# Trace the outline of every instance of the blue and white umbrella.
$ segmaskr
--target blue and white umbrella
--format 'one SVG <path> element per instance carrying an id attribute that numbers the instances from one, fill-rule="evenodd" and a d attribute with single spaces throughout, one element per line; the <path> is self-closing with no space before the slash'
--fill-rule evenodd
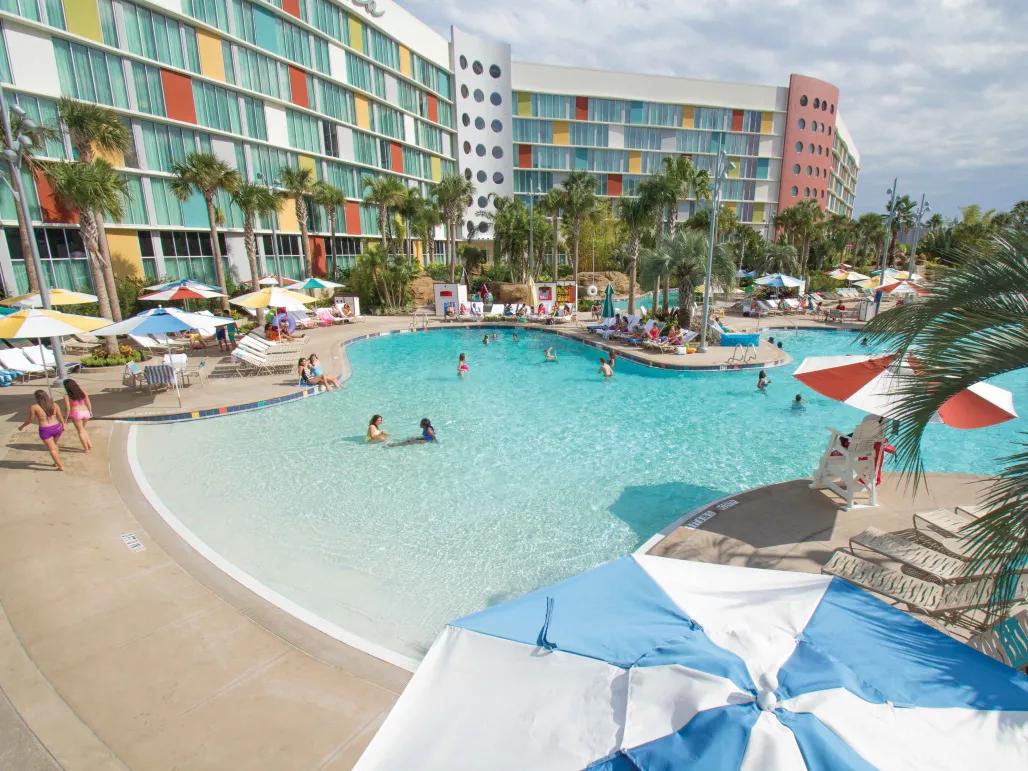
<path id="1" fill-rule="evenodd" d="M 188 278 L 182 278 L 161 283 L 145 287 L 145 289 L 152 292 L 163 291 L 172 289 L 185 287 L 205 291 L 220 292 L 219 288 L 211 285 Z"/>
<path id="2" fill-rule="evenodd" d="M 764 286 L 783 288 L 793 288 L 803 286 L 803 280 L 784 274 L 776 273 L 766 275 L 756 279 L 754 283 Z"/>
<path id="3" fill-rule="evenodd" d="M 625 557 L 555 585 L 453 622 L 441 633 L 358 764 L 357 769 L 590 769 L 616 771 L 682 768 L 699 769 L 1013 769 L 1028 769 L 1028 678 L 841 580 L 823 575 L 751 569 L 636 555 Z"/>
<path id="4" fill-rule="evenodd" d="M 135 334 L 136 335 L 159 335 L 220 326 L 232 323 L 234 319 L 227 317 L 218 317 L 206 314 L 186 312 L 172 307 L 160 307 L 144 311 L 123 321 L 112 324 L 95 332 L 98 336 Z"/>

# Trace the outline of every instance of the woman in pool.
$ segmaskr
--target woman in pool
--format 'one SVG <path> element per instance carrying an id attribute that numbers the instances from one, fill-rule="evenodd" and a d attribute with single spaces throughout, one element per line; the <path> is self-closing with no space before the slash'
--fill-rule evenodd
<path id="1" fill-rule="evenodd" d="M 604 378 L 611 378 L 613 374 L 613 370 L 609 363 L 607 359 L 599 358 L 600 366 L 599 373 L 603 375 Z"/>
<path id="2" fill-rule="evenodd" d="M 553 347 L 548 347 L 545 351 L 545 361 L 550 362 L 557 362 L 558 360 L 557 355 Z"/>
<path id="3" fill-rule="evenodd" d="M 482 340 L 483 345 L 489 345 L 489 336 L 488 334 L 484 334 Z"/>
<path id="4" fill-rule="evenodd" d="M 797 393 L 791 405 L 791 409 L 794 411 L 805 411 L 805 406 L 803 403 L 802 396 Z"/>
<path id="5" fill-rule="evenodd" d="M 91 403 L 88 395 L 75 380 L 68 378 L 63 381 L 66 394 L 64 401 L 65 412 L 68 418 L 75 425 L 82 448 L 86 452 L 91 451 L 92 445 L 86 430 L 86 424 L 91 418 Z"/>
<path id="6" fill-rule="evenodd" d="M 396 447 L 416 444 L 435 443 L 437 440 L 434 429 L 429 418 L 423 418 L 420 422 L 421 436 L 408 439 L 388 445 L 390 447 Z"/>
<path id="7" fill-rule="evenodd" d="M 372 416 L 368 426 L 366 440 L 369 442 L 383 442 L 389 439 L 389 434 L 381 429 L 381 425 L 383 421 L 383 416 L 376 414 Z"/>
<path id="8" fill-rule="evenodd" d="M 512 335 L 512 341 L 514 342 L 518 342 L 519 338 L 517 332 L 513 332 Z"/>
<path id="9" fill-rule="evenodd" d="M 766 389 L 770 382 L 771 382 L 767 375 L 765 370 L 761 369 L 758 376 L 757 388 L 761 393 L 766 393 Z"/>
<path id="10" fill-rule="evenodd" d="M 339 382 L 335 377 L 325 374 L 320 365 L 319 360 L 316 354 L 312 353 L 309 358 L 309 363 L 308 378 L 310 383 L 316 385 L 324 385 L 327 389 L 334 388 L 338 389 L 340 386 Z"/>
<path id="11" fill-rule="evenodd" d="M 63 472 L 65 470 L 59 455 L 58 442 L 64 430 L 65 420 L 60 408 L 52 399 L 47 391 L 41 389 L 34 392 L 35 403 L 29 408 L 26 419 L 18 428 L 20 432 L 34 421 L 38 423 L 38 436 L 49 452 L 56 469 Z"/>
<path id="12" fill-rule="evenodd" d="M 459 377 L 464 377 L 470 370 L 466 360 L 466 355 L 462 351 L 459 355 L 458 366 L 457 372 Z"/>

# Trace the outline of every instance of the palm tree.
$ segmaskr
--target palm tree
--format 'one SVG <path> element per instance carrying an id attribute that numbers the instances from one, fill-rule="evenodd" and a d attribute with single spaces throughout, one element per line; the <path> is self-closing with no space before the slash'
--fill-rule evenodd
<path id="1" fill-rule="evenodd" d="M 103 257 L 99 243 L 99 223 L 107 216 L 117 219 L 122 216 L 128 191 L 128 181 L 108 163 L 100 158 L 87 163 L 79 162 L 46 164 L 44 172 L 56 198 L 66 207 L 78 210 L 80 231 L 97 294 L 99 310 L 102 316 L 112 318 L 112 303 L 118 299 L 108 293 L 103 274 Z M 105 338 L 108 354 L 116 354 L 118 350 L 116 339 L 112 336 Z"/>
<path id="2" fill-rule="evenodd" d="M 926 227 L 929 232 L 937 231 L 943 228 L 945 224 L 945 220 L 940 213 L 936 212 L 931 215 L 926 222 Z"/>
<path id="3" fill-rule="evenodd" d="M 886 206 L 886 212 L 892 212 L 890 231 L 890 238 L 886 254 L 887 260 L 892 261 L 899 233 L 913 227 L 916 217 L 917 203 L 907 195 L 903 195 L 896 198 L 894 204 Z"/>
<path id="4" fill-rule="evenodd" d="M 780 213 L 775 219 L 775 226 L 782 229 L 799 253 L 801 278 L 807 280 L 808 266 L 811 245 L 820 232 L 824 214 L 816 202 L 812 200 L 804 200 Z"/>
<path id="5" fill-rule="evenodd" d="M 516 272 L 519 281 L 525 281 L 527 277 L 527 262 L 526 258 L 530 223 L 528 209 L 518 198 L 497 196 L 494 200 L 495 212 L 480 211 L 479 215 L 485 217 L 493 223 L 495 259 L 507 254 L 512 271 Z"/>
<path id="6" fill-rule="evenodd" d="M 670 270 L 673 276 L 677 278 L 679 295 L 678 321 L 680 328 L 689 329 L 692 322 L 692 300 L 695 289 L 705 284 L 708 236 L 699 231 L 691 229 L 677 232 L 666 246 L 670 259 Z M 723 248 L 715 248 L 711 274 L 712 286 L 715 282 L 726 289 L 731 288 L 735 281 L 735 264 L 728 250 Z"/>
<path id="7" fill-rule="evenodd" d="M 420 198 L 419 205 L 412 219 L 413 232 L 422 240 L 423 250 L 422 258 L 423 266 L 431 263 L 434 259 L 434 251 L 433 247 L 436 227 L 442 223 L 442 216 L 439 208 L 432 199 Z"/>
<path id="8" fill-rule="evenodd" d="M 643 286 L 653 284 L 653 307 L 656 308 L 657 298 L 663 284 L 670 280 L 671 268 L 671 254 L 667 246 L 669 241 L 662 239 L 657 242 L 656 247 L 643 249 L 640 254 L 638 270 L 640 282 Z M 665 313 L 668 308 L 664 308 Z"/>
<path id="9" fill-rule="evenodd" d="M 565 192 L 558 188 L 552 188 L 538 201 L 538 208 L 542 213 L 550 218 L 552 229 L 552 280 L 556 281 L 558 277 L 558 259 L 560 239 L 560 218 L 565 206 Z"/>
<path id="10" fill-rule="evenodd" d="M 762 274 L 769 274 L 780 273 L 793 275 L 799 271 L 799 258 L 796 248 L 790 244 L 770 243 L 765 246 L 762 254 L 757 257 L 754 263 L 756 269 Z"/>
<path id="11" fill-rule="evenodd" d="M 879 314 L 863 330 L 870 343 L 885 343 L 900 354 L 916 357 L 918 371 L 900 386 L 902 403 L 896 415 L 899 429 L 893 440 L 903 471 L 919 481 L 924 473 L 920 446 L 926 428 L 942 404 L 953 395 L 982 380 L 1028 367 L 1028 229 L 1016 228 L 993 238 L 988 259 L 966 254 L 952 255 L 949 261 L 962 266 L 947 272 L 935 282 L 930 296 Z M 1005 580 L 1015 582 L 1028 558 L 1028 454 L 1023 443 L 1016 452 L 1004 459 L 1005 467 L 993 481 L 982 502 L 991 512 L 963 530 L 973 551 L 972 568 L 999 572 Z M 1002 590 L 991 598 L 998 613 L 1003 596 Z M 1006 589 L 1011 585 L 1002 579 L 997 585 Z"/>
<path id="12" fill-rule="evenodd" d="M 232 193 L 232 200 L 241 211 L 244 218 L 244 242 L 250 267 L 252 287 L 254 291 L 260 290 L 259 281 L 261 273 L 258 263 L 257 252 L 256 218 L 274 214 L 279 210 L 280 196 L 262 185 L 243 182 Z"/>
<path id="13" fill-rule="evenodd" d="M 172 171 L 175 176 L 171 183 L 172 192 L 181 201 L 185 201 L 196 191 L 203 197 L 207 210 L 216 277 L 222 294 L 221 303 L 224 312 L 229 312 L 228 293 L 217 228 L 224 220 L 223 214 L 215 202 L 215 197 L 221 190 L 231 194 L 239 185 L 241 180 L 237 171 L 213 155 L 205 153 L 191 153 L 181 162 L 177 162 L 172 165 Z"/>
<path id="14" fill-rule="evenodd" d="M 407 189 L 398 178 L 391 176 L 381 176 L 377 177 L 365 176 L 362 180 L 362 185 L 365 189 L 364 202 L 369 205 L 376 207 L 378 214 L 378 220 L 383 250 L 387 252 L 389 248 L 388 243 L 391 237 L 391 213 L 402 204 L 407 195 Z"/>
<path id="15" fill-rule="evenodd" d="M 81 162 L 90 163 L 98 153 L 102 155 L 123 154 L 131 147 L 131 132 L 114 111 L 104 106 L 63 98 L 58 101 L 58 115 L 68 131 L 71 144 Z M 103 218 L 97 219 L 99 230 L 99 242 L 103 257 L 103 274 L 110 297 L 114 321 L 121 321 L 120 303 L 117 298 L 117 288 Z"/>
<path id="16" fill-rule="evenodd" d="M 626 198 L 619 199 L 619 215 L 629 232 L 629 293 L 627 310 L 630 315 L 635 313 L 635 299 L 637 287 L 637 271 L 641 240 L 643 231 L 654 224 L 654 214 L 653 201 L 642 197 L 632 198 Z"/>
<path id="17" fill-rule="evenodd" d="M 415 220 L 424 205 L 424 200 L 419 189 L 415 187 L 405 187 L 404 195 L 396 207 L 397 214 L 404 221 L 406 248 L 406 252 L 411 263 L 415 261 L 414 247 L 415 237 Z"/>
<path id="18" fill-rule="evenodd" d="M 433 198 L 442 216 L 442 221 L 445 226 L 448 246 L 448 259 L 450 267 L 450 283 L 456 280 L 456 248 L 457 234 L 463 226 L 464 214 L 474 195 L 475 188 L 472 182 L 461 175 L 454 174 L 443 177 L 433 188 Z"/>
<path id="19" fill-rule="evenodd" d="M 306 167 L 294 168 L 282 167 L 279 176 L 280 184 L 287 196 L 294 199 L 295 205 L 295 213 L 300 231 L 301 239 L 301 245 L 304 261 L 304 276 L 312 275 L 312 261 L 309 235 L 307 198 L 314 194 L 316 181 L 315 175 L 312 169 Z"/>
<path id="20" fill-rule="evenodd" d="M 885 237 L 887 231 L 881 215 L 873 213 L 866 213 L 858 218 L 854 224 L 855 258 L 854 262 L 862 266 L 876 263 L 880 245 Z"/>
<path id="21" fill-rule="evenodd" d="M 20 174 L 23 164 L 31 168 L 44 168 L 34 158 L 34 153 L 45 150 L 47 141 L 59 139 L 59 132 L 52 128 L 35 124 L 28 125 L 28 116 L 11 110 L 9 114 L 11 133 L 13 137 L 25 136 L 30 142 L 26 145 L 15 140 L 14 147 L 8 146 L 5 133 L 0 131 L 0 146 L 5 152 L 12 150 L 16 153 L 15 165 L 20 173 L 9 175 L 9 182 L 16 197 L 23 196 L 23 181 Z M 27 276 L 29 292 L 39 292 L 40 284 L 32 257 L 32 243 L 30 237 L 30 222 L 24 218 L 21 206 L 15 206 L 21 249 Z"/>
<path id="22" fill-rule="evenodd" d="M 562 184 L 564 195 L 564 214 L 570 224 L 574 256 L 574 281 L 577 301 L 580 246 L 582 223 L 596 205 L 595 189 L 596 185 L 595 177 L 587 172 L 583 171 L 574 171 L 569 174 Z"/>
<path id="23" fill-rule="evenodd" d="M 343 191 L 324 181 L 319 181 L 315 186 L 312 198 L 316 205 L 323 207 L 326 213 L 330 234 L 329 278 L 334 281 L 337 275 L 338 261 L 336 251 L 336 233 L 338 222 L 338 213 L 340 209 L 344 208 L 347 202 L 347 197 Z"/>

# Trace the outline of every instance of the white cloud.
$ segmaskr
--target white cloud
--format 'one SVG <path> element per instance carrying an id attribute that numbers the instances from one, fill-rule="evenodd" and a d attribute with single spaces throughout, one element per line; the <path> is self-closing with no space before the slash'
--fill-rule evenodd
<path id="1" fill-rule="evenodd" d="M 902 192 L 927 193 L 937 211 L 955 215 L 958 206 L 972 202 L 1003 209 L 1028 196 L 1028 39 L 1028 15 L 1023 0 L 851 0 L 815 3 L 798 0 L 724 0 L 714 3 L 681 0 L 624 2 L 620 0 L 519 0 L 516 4 L 462 0 L 400 0 L 406 8 L 442 31 L 453 24 L 467 31 L 509 41 L 518 60 L 784 85 L 792 71 L 828 80 L 840 87 L 840 108 L 861 151 L 863 165 L 858 191 L 858 210 L 880 208 L 885 189 L 898 173 Z"/>

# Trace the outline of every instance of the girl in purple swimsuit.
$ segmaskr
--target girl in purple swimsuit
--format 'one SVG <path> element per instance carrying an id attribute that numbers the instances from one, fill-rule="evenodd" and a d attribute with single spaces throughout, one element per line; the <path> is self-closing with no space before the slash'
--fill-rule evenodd
<path id="1" fill-rule="evenodd" d="M 65 471 L 59 455 L 58 441 L 64 431 L 65 419 L 59 406 L 55 404 L 47 391 L 41 389 L 34 392 L 35 403 L 29 408 L 25 422 L 17 429 L 21 431 L 35 421 L 39 426 L 38 431 L 39 437 L 48 450 L 54 462 L 55 468 L 60 471 Z"/>

